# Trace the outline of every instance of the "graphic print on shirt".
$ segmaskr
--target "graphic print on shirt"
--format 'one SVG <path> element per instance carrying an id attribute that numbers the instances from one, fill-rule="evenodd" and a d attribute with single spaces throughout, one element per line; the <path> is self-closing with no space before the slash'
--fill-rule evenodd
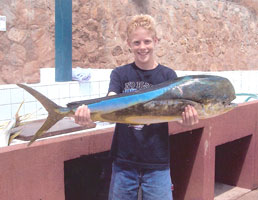
<path id="1" fill-rule="evenodd" d="M 130 81 L 130 82 L 125 83 L 125 86 L 123 92 L 131 92 L 142 89 L 148 88 L 152 86 L 153 85 L 147 82 L 141 81 L 134 82 Z M 144 126 L 145 125 L 128 125 L 128 127 L 134 127 L 135 130 L 142 130 Z"/>
<path id="2" fill-rule="evenodd" d="M 133 82 L 131 81 L 126 83 L 125 82 L 125 86 L 123 92 L 131 92 L 142 89 L 148 88 L 152 86 L 152 84 L 142 81 Z"/>

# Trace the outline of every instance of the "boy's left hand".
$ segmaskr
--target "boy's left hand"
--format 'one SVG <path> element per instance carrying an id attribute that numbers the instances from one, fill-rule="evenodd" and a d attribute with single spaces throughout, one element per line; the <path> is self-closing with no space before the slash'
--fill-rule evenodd
<path id="1" fill-rule="evenodd" d="M 198 114 L 196 110 L 193 106 L 188 105 L 188 106 L 185 107 L 185 111 L 182 114 L 182 120 L 179 121 L 179 122 L 181 125 L 190 126 L 194 125 L 199 123 L 199 119 Z"/>

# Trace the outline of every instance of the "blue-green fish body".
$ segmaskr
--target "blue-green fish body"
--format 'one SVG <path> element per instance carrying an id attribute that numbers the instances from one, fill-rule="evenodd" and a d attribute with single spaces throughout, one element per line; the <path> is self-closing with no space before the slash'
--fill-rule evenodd
<path id="1" fill-rule="evenodd" d="M 187 105 L 191 105 L 194 106 L 198 113 L 200 119 L 212 117 L 226 112 L 230 110 L 234 107 L 231 103 L 235 98 L 235 93 L 234 88 L 229 80 L 220 76 L 204 75 L 195 75 L 191 76 L 185 76 L 153 86 L 149 88 L 127 93 L 88 100 L 68 103 L 66 108 L 59 106 L 35 90 L 23 84 L 18 84 L 18 86 L 22 87 L 40 101 L 49 113 L 47 120 L 34 136 L 30 143 L 34 141 L 63 117 L 73 115 L 78 107 L 83 104 L 88 106 L 91 111 L 91 119 L 94 121 L 100 121 L 131 124 L 147 124 L 174 121 L 181 119 L 181 115 Z"/>
<path id="2" fill-rule="evenodd" d="M 191 105 L 195 107 L 198 112 L 200 119 L 212 117 L 230 110 L 234 107 L 230 102 L 235 99 L 235 92 L 231 83 L 225 78 L 217 76 L 199 75 L 194 76 L 187 76 L 178 78 L 172 81 L 170 81 L 145 89 L 129 93 L 124 93 L 119 95 L 91 100 L 85 101 L 80 101 L 67 104 L 72 109 L 76 109 L 78 106 L 83 104 L 88 105 L 91 111 L 91 116 L 94 121 L 103 121 L 124 123 L 133 124 L 146 124 L 172 121 L 181 119 L 181 115 L 186 105 Z"/>

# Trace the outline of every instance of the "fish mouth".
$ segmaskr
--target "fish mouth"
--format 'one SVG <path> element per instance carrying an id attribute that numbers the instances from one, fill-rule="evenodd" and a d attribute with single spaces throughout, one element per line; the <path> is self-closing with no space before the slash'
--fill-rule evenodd
<path id="1" fill-rule="evenodd" d="M 236 103 L 229 103 L 228 105 L 232 107 L 237 107 L 239 105 Z"/>
<path id="2" fill-rule="evenodd" d="M 230 109 L 227 111 L 229 111 L 237 107 L 239 105 L 236 103 L 230 103 L 228 104 L 224 107 Z"/>
<path id="3" fill-rule="evenodd" d="M 232 103 L 228 104 L 225 108 L 225 112 L 224 113 L 228 112 L 232 110 L 238 106 L 239 105 L 235 103 Z M 222 114 L 223 114 L 223 113 L 222 112 Z"/>
<path id="4" fill-rule="evenodd" d="M 239 104 L 233 103 L 227 103 L 223 102 L 225 103 L 217 103 L 215 104 L 211 103 L 204 105 L 203 106 L 202 110 L 197 110 L 198 113 L 200 118 L 203 119 L 208 118 L 215 117 L 219 115 L 224 114 L 234 109 Z"/>

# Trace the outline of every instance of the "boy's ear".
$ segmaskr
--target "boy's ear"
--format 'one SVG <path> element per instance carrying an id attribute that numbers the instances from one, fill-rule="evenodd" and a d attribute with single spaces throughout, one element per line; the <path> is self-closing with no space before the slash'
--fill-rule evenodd
<path id="1" fill-rule="evenodd" d="M 159 40 L 159 38 L 155 36 L 153 39 L 154 39 L 154 43 L 157 44 L 158 44 Z"/>
<path id="2" fill-rule="evenodd" d="M 131 47 L 131 42 L 129 38 L 128 37 L 127 42 L 128 46 Z"/>

